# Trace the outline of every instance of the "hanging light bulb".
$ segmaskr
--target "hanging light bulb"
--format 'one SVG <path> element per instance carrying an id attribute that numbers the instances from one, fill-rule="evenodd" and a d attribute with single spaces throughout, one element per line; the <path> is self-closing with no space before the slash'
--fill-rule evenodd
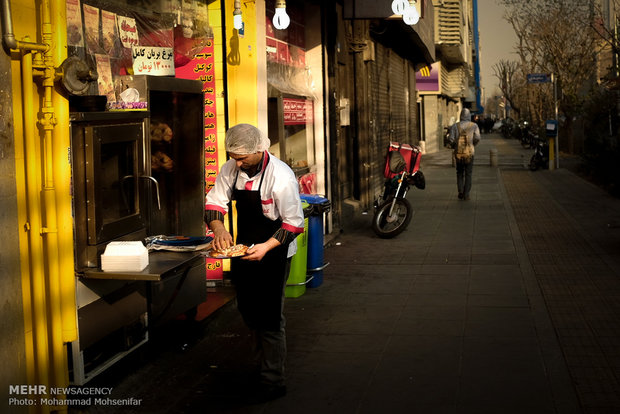
<path id="1" fill-rule="evenodd" d="M 416 7 L 415 2 L 410 0 L 404 13 L 403 14 L 403 21 L 408 25 L 414 25 L 418 23 L 420 17 Z"/>
<path id="2" fill-rule="evenodd" d="M 393 0 L 392 5 L 392 10 L 394 14 L 399 15 L 403 15 L 405 11 L 409 5 L 407 0 Z"/>
<path id="3" fill-rule="evenodd" d="M 233 27 L 238 30 L 241 30 L 243 26 L 242 13 L 241 8 L 241 4 L 240 0 L 235 0 L 234 4 L 233 17 Z"/>
<path id="4" fill-rule="evenodd" d="M 275 13 L 272 20 L 274 28 L 281 30 L 285 29 L 289 26 L 290 22 L 290 18 L 286 12 L 286 4 L 285 0 L 277 0 L 275 7 Z"/>

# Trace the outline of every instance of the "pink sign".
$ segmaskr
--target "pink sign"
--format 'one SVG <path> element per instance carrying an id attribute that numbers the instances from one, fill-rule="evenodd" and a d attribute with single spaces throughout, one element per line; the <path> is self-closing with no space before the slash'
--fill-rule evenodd
<path id="1" fill-rule="evenodd" d="M 424 67 L 415 73 L 416 87 L 417 91 L 422 92 L 431 92 L 440 93 L 439 76 L 440 67 L 438 62 L 436 62 L 431 65 Z"/>

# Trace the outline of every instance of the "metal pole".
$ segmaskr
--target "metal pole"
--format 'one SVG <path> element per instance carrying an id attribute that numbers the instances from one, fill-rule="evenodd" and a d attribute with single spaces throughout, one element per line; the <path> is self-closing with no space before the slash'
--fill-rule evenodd
<path id="1" fill-rule="evenodd" d="M 558 107 L 558 101 L 557 80 L 556 75 L 552 73 L 552 79 L 554 90 L 554 106 L 556 125 L 555 149 L 555 169 L 559 169 L 559 130 Z"/>

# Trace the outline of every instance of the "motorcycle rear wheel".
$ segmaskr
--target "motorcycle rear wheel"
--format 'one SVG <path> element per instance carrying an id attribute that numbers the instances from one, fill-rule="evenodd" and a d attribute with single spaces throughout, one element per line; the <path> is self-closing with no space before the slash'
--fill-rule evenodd
<path id="1" fill-rule="evenodd" d="M 390 208 L 392 204 L 393 198 L 390 198 L 378 207 L 374 214 L 372 226 L 375 233 L 381 238 L 392 238 L 403 232 L 407 227 L 411 220 L 413 215 L 412 207 L 408 200 L 400 198 L 397 199 L 391 216 L 388 216 Z"/>

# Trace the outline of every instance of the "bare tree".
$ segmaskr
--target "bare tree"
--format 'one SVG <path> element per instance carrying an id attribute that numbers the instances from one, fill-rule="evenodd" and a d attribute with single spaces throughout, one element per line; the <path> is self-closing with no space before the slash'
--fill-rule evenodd
<path id="1" fill-rule="evenodd" d="M 492 67 L 494 75 L 500 82 L 499 87 L 503 95 L 514 111 L 518 114 L 520 113 L 520 106 L 516 99 L 519 83 L 516 78 L 516 75 L 519 69 L 518 63 L 514 61 L 501 60 Z"/>
<path id="2" fill-rule="evenodd" d="M 506 7 L 506 13 L 504 17 L 514 28 L 518 41 L 516 49 L 523 78 L 532 73 L 552 73 L 561 80 L 562 90 L 560 109 L 567 123 L 580 113 L 582 105 L 591 87 L 595 85 L 597 79 L 593 70 L 601 45 L 600 37 L 595 30 L 595 0 L 500 0 Z M 542 85 L 525 84 L 527 98 L 525 112 L 537 123 L 553 115 L 553 100 L 551 87 Z"/>

